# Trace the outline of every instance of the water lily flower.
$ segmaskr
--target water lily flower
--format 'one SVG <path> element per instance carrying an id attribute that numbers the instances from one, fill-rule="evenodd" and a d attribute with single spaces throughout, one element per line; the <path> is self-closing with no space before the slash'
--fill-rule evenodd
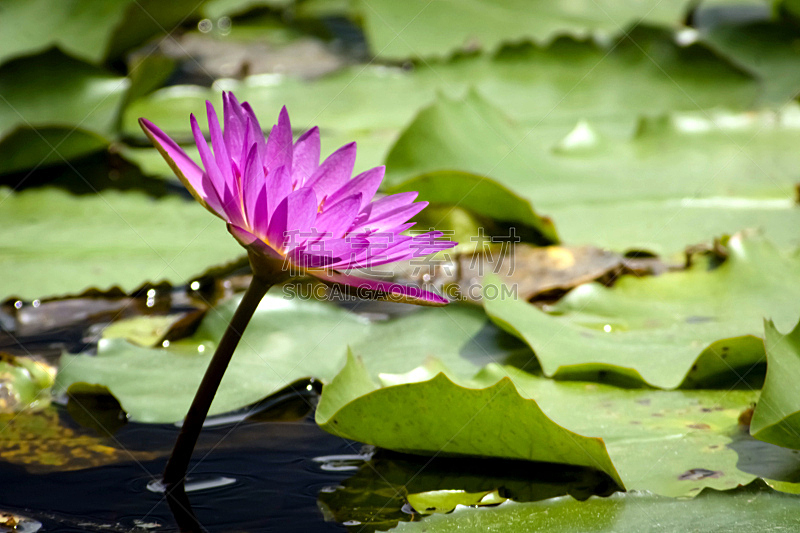
<path id="1" fill-rule="evenodd" d="M 338 149 L 320 164 L 320 136 L 318 127 L 308 130 L 294 142 L 288 112 L 283 108 L 267 139 L 250 105 L 239 103 L 232 93 L 223 94 L 223 132 L 213 105 L 207 101 L 210 148 L 195 117 L 191 115 L 191 127 L 200 155 L 202 167 L 190 158 L 181 147 L 150 121 L 140 118 L 140 125 L 176 174 L 198 202 L 227 223 L 228 231 L 248 250 L 256 276 L 261 269 L 276 278 L 280 272 L 298 269 L 330 283 L 337 283 L 369 290 L 375 297 L 426 305 L 445 305 L 447 300 L 420 288 L 352 275 L 349 271 L 423 256 L 452 247 L 457 243 L 440 239 L 443 233 L 434 231 L 412 236 L 403 234 L 414 224 L 407 221 L 425 208 L 428 202 L 415 202 L 418 193 L 406 192 L 374 199 L 386 168 L 376 167 L 352 177 L 356 156 L 356 143 L 350 143 Z"/>

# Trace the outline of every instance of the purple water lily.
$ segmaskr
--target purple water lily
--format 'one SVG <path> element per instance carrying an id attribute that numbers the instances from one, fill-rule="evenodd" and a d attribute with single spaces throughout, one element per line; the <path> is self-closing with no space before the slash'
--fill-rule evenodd
<path id="1" fill-rule="evenodd" d="M 418 288 L 350 275 L 347 271 L 420 257 L 455 246 L 454 242 L 440 239 L 442 233 L 434 231 L 412 236 L 402 234 L 414 224 L 407 221 L 427 206 L 427 202 L 415 202 L 418 193 L 407 192 L 374 199 L 384 175 L 384 167 L 376 167 L 351 178 L 356 156 L 356 143 L 350 143 L 338 149 L 320 164 L 320 135 L 317 127 L 308 130 L 294 142 L 288 112 L 284 106 L 267 140 L 249 103 L 240 104 L 231 92 L 223 94 L 224 132 L 221 128 L 214 107 L 207 101 L 207 110 L 212 153 L 193 114 L 191 125 L 202 163 L 202 168 L 185 153 L 183 149 L 150 121 L 140 118 L 140 125 L 180 179 L 197 200 L 210 211 L 226 221 L 231 234 L 254 255 L 282 262 L 283 268 L 296 267 L 323 280 L 366 289 L 397 301 L 427 305 L 444 305 L 448 300 Z"/>

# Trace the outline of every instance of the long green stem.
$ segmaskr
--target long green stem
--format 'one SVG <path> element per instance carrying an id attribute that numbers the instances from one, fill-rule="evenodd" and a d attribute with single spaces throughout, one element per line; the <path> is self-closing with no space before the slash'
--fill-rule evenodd
<path id="1" fill-rule="evenodd" d="M 246 327 L 260 302 L 272 284 L 259 277 L 254 276 L 218 346 L 208 367 L 185 419 L 183 425 L 163 474 L 163 481 L 168 491 L 183 483 L 191 457 L 210 407 L 226 369 Z"/>

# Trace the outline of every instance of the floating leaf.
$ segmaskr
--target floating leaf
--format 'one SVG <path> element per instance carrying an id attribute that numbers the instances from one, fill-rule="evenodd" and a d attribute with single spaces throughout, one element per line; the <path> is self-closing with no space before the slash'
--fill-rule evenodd
<path id="1" fill-rule="evenodd" d="M 590 42 L 559 39 L 544 49 L 526 44 L 491 55 L 471 55 L 447 61 L 429 61 L 408 70 L 383 66 L 353 66 L 312 82 L 279 75 L 251 76 L 242 81 L 221 80 L 212 89 L 184 86 L 168 87 L 132 103 L 125 111 L 122 123 L 124 134 L 145 140 L 137 120 L 145 115 L 180 143 L 191 144 L 188 116 L 204 109 L 203 99 L 219 102 L 221 89 L 233 90 L 239 99 L 249 101 L 258 115 L 275 116 L 283 104 L 290 110 L 296 133 L 318 124 L 322 131 L 323 152 L 329 152 L 354 139 L 359 143 L 358 169 L 381 164 L 392 144 L 421 108 L 434 102 L 438 91 L 452 98 L 461 98 L 471 87 L 510 116 L 533 130 L 530 143 L 548 146 L 567 134 L 577 121 L 596 119 L 604 124 L 603 130 L 627 137 L 641 114 L 650 116 L 674 110 L 694 111 L 699 107 L 724 106 L 733 109 L 746 109 L 757 96 L 757 82 L 699 45 L 681 49 L 664 33 L 651 30 L 638 30 L 632 34 L 636 44 L 624 40 L 610 52 Z M 494 148 L 496 137 L 504 131 L 503 120 L 481 119 L 480 106 L 472 110 L 468 104 L 461 111 L 465 120 L 476 121 L 479 152 Z M 499 154 L 493 153 L 490 167 L 466 170 L 486 174 L 521 138 L 502 139 L 509 143 Z M 459 125 L 445 131 L 457 137 L 473 131 Z M 391 98 L 392 106 L 386 106 L 386 97 Z"/>
<path id="2" fill-rule="evenodd" d="M 23 466 L 32 473 L 43 473 L 57 471 L 68 471 L 95 467 L 133 459 L 142 461 L 154 458 L 156 453 L 139 451 L 119 450 L 104 440 L 64 425 L 60 419 L 57 410 L 50 408 L 40 413 L 22 413 L 15 415 L 0 415 L 0 426 L 2 433 L 0 440 L 0 458 L 5 462 Z"/>
<path id="3" fill-rule="evenodd" d="M 129 292 L 146 282 L 168 281 L 178 285 L 183 284 L 210 266 L 230 261 L 242 254 L 242 249 L 227 233 L 224 225 L 193 202 L 177 198 L 151 199 L 141 193 L 106 191 L 93 196 L 80 197 L 52 189 L 33 189 L 17 193 L 0 188 L 0 238 L 6 247 L 0 262 L 4 274 L 0 287 L 0 300 L 13 296 L 28 299 L 80 292 L 89 287 L 105 289 L 116 285 Z"/>
<path id="4" fill-rule="evenodd" d="M 443 171 L 419 176 L 387 192 L 392 193 L 411 191 L 421 192 L 425 200 L 432 204 L 455 205 L 474 213 L 500 221 L 524 225 L 536 229 L 547 242 L 555 243 L 559 240 L 554 226 L 549 218 L 537 215 L 529 201 L 495 182 L 478 175 L 454 171 Z"/>
<path id="5" fill-rule="evenodd" d="M 758 395 L 752 391 L 669 391 L 622 389 L 604 385 L 576 382 L 560 382 L 528 374 L 512 367 L 489 364 L 471 380 L 453 378 L 437 361 L 404 375 L 381 375 L 382 387 L 371 380 L 360 363 L 352 358 L 344 369 L 324 390 L 316 415 L 319 425 L 333 434 L 397 451 L 429 455 L 438 454 L 549 461 L 586 466 L 603 471 L 629 490 L 640 489 L 670 496 L 694 496 L 703 488 L 729 489 L 751 482 L 756 476 L 737 469 L 737 453 L 726 447 L 738 430 L 738 413 Z"/>
<path id="6" fill-rule="evenodd" d="M 324 429 L 336 435 L 407 453 L 426 453 L 452 455 L 477 455 L 566 464 L 594 468 L 607 474 L 622 486 L 622 482 L 607 453 L 602 439 L 584 437 L 560 426 L 547 417 L 536 402 L 522 396 L 507 376 L 481 388 L 461 386 L 448 378 L 440 364 L 414 370 L 408 375 L 387 376 L 393 386 L 381 387 L 372 380 L 362 363 L 350 356 L 344 369 L 325 389 L 316 413 L 316 421 Z"/>
<path id="7" fill-rule="evenodd" d="M 767 357 L 767 374 L 762 394 L 754 412 L 750 427 L 751 434 L 758 439 L 785 447 L 796 449 L 800 449 L 800 398 L 797 391 L 800 378 L 800 324 L 786 334 L 781 334 L 772 320 L 766 320 L 765 325 L 765 337 L 764 341 Z M 771 317 L 770 313 L 764 316 Z"/>
<path id="8" fill-rule="evenodd" d="M 487 312 L 501 327 L 525 340 L 533 349 L 546 375 L 568 379 L 592 378 L 609 373 L 637 382 L 668 389 L 680 386 L 696 386 L 732 375 L 746 375 L 754 365 L 764 361 L 762 316 L 771 316 L 782 325 L 795 323 L 799 312 L 796 302 L 800 295 L 800 261 L 795 257 L 785 257 L 764 239 L 735 236 L 728 243 L 729 258 L 713 271 L 701 262 L 686 271 L 645 278 L 623 277 L 610 289 L 596 283 L 580 286 L 545 312 L 490 283 L 485 289 L 484 304 Z"/>
<path id="9" fill-rule="evenodd" d="M 471 2 L 408 0 L 400 3 L 389 0 L 362 0 L 357 5 L 365 24 L 365 32 L 373 52 L 380 57 L 397 60 L 412 57 L 445 56 L 458 49 L 477 49 L 494 50 L 504 43 L 531 40 L 545 44 L 561 34 L 584 38 L 590 36 L 606 41 L 642 23 L 678 27 L 693 3 L 684 0 L 671 2 L 601 1 L 555 2 L 544 0 L 478 0 Z"/>
<path id="10" fill-rule="evenodd" d="M 506 503 L 494 508 L 475 509 L 459 508 L 453 514 L 428 517 L 419 522 L 401 523 L 395 531 L 399 533 L 411 533 L 417 531 L 432 533 L 459 531 L 504 531 L 510 533 L 525 532 L 533 530 L 583 533 L 613 531 L 622 533 L 644 531 L 775 531 L 795 528 L 797 497 L 774 492 L 759 485 L 754 484 L 730 493 L 706 491 L 691 501 L 661 497 L 639 492 L 618 493 L 606 498 L 593 497 L 583 503 L 566 496 L 533 503 Z"/>
<path id="11" fill-rule="evenodd" d="M 50 402 L 49 388 L 53 385 L 55 375 L 55 369 L 43 362 L 29 357 L 15 357 L 0 351 L 0 414 L 17 413 L 25 411 L 32 412 L 46 408 Z"/>
<path id="12" fill-rule="evenodd" d="M 745 25 L 718 25 L 702 35 L 702 40 L 737 65 L 761 79 L 763 87 L 761 101 L 768 104 L 781 105 L 795 98 L 800 90 L 800 75 L 797 70 L 800 63 L 800 34 L 797 29 L 787 24 L 759 22 Z"/>
<path id="13" fill-rule="evenodd" d="M 0 68 L 0 94 L 4 95 L 0 103 L 0 152 L 9 155 L 0 162 L 0 173 L 62 162 L 104 148 L 114 127 L 118 111 L 129 84 L 126 78 L 115 76 L 103 70 L 65 56 L 57 51 L 51 51 L 44 54 L 7 63 Z"/>
<path id="14" fill-rule="evenodd" d="M 387 159 L 388 183 L 396 184 L 405 178 L 444 169 L 456 169 L 489 176 L 533 203 L 537 212 L 551 215 L 564 242 L 608 246 L 619 250 L 642 249 L 660 253 L 673 253 L 690 244 L 707 241 L 713 236 L 752 227 L 768 227 L 771 236 L 783 244 L 799 240 L 791 229 L 800 214 L 793 200 L 796 171 L 800 158 L 792 147 L 800 143 L 800 109 L 792 105 L 779 114 L 677 115 L 641 121 L 637 134 L 632 140 L 617 141 L 592 129 L 590 124 L 581 124 L 556 147 L 542 146 L 536 133 L 508 120 L 479 95 L 472 93 L 462 100 L 440 98 L 437 103 L 421 112 L 400 138 Z M 421 182 L 423 199 L 428 188 L 435 192 L 437 187 L 430 182 Z M 470 184 L 466 182 L 462 192 L 467 195 Z"/>
<path id="15" fill-rule="evenodd" d="M 117 26 L 123 19 L 124 14 L 131 0 L 61 0 L 55 3 L 45 0 L 6 0 L 0 8 L 0 63 L 12 58 L 43 51 L 53 46 L 57 46 L 70 55 L 97 64 L 104 58 L 108 42 Z"/>
<path id="16" fill-rule="evenodd" d="M 400 318 L 370 324 L 362 317 L 328 303 L 311 300 L 295 289 L 282 295 L 276 289 L 264 299 L 247 329 L 226 373 L 212 408 L 213 413 L 226 412 L 255 402 L 300 379 L 312 377 L 329 382 L 344 364 L 348 344 L 369 363 L 371 372 L 403 372 L 413 369 L 430 356 L 442 357 L 461 375 L 471 375 L 488 360 L 502 360 L 528 350 L 493 327 L 479 308 L 453 306 L 446 309 L 425 309 Z M 97 355 L 63 356 L 57 380 L 58 390 L 80 390 L 85 384 L 106 386 L 134 420 L 149 422 L 174 422 L 184 416 L 214 350 L 236 308 L 237 298 L 209 311 L 193 337 L 169 343 L 169 349 L 150 349 L 133 345 L 119 339 L 100 342 Z"/>

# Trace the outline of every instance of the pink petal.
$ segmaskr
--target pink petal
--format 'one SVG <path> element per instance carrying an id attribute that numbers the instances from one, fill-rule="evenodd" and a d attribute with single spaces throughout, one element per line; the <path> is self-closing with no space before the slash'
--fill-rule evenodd
<path id="1" fill-rule="evenodd" d="M 341 238 L 351 225 L 360 208 L 362 201 L 362 195 L 359 193 L 350 196 L 330 206 L 326 206 L 323 212 L 317 215 L 314 226 L 319 233 L 325 234 L 327 238 Z"/>
<path id="2" fill-rule="evenodd" d="M 322 239 L 316 242 L 306 243 L 302 246 L 291 251 L 288 256 L 293 263 L 304 268 L 323 268 L 335 263 L 348 262 L 354 257 L 358 256 L 369 244 L 363 239 L 340 238 L 342 239 Z"/>
<path id="3" fill-rule="evenodd" d="M 346 184 L 330 195 L 326 201 L 328 204 L 337 202 L 341 199 L 357 193 L 362 193 L 362 203 L 360 207 L 364 208 L 371 202 L 381 183 L 385 172 L 385 166 L 379 166 L 362 173 L 347 182 Z"/>
<path id="4" fill-rule="evenodd" d="M 183 149 L 161 130 L 147 119 L 139 118 L 139 124 L 143 130 L 176 175 L 199 203 L 216 215 L 224 218 L 222 211 L 218 211 L 219 206 L 212 206 L 208 198 L 218 198 L 213 183 L 198 165 L 185 153 Z"/>
<path id="5" fill-rule="evenodd" d="M 317 210 L 316 197 L 312 189 L 306 187 L 292 192 L 279 204 L 270 220 L 267 237 L 270 244 L 280 250 L 294 248 L 303 243 L 313 234 L 311 230 L 316 218 Z"/>
<path id="6" fill-rule="evenodd" d="M 292 165 L 293 185 L 297 188 L 302 187 L 319 167 L 320 153 L 320 141 L 319 130 L 316 126 L 302 134 L 294 145 Z"/>
<path id="7" fill-rule="evenodd" d="M 248 130 L 246 124 L 246 117 L 239 103 L 233 94 L 227 90 L 222 93 L 223 103 L 224 141 L 230 154 L 237 156 L 242 155 L 239 162 L 242 166 L 246 155 L 247 146 L 244 141 L 245 135 Z"/>
<path id="8" fill-rule="evenodd" d="M 269 136 L 266 147 L 266 155 L 265 164 L 269 170 L 282 166 L 291 169 L 292 159 L 292 134 L 290 122 L 287 110 L 284 105 L 279 116 L 278 124 L 273 127 Z"/>
<path id="9" fill-rule="evenodd" d="M 206 104 L 211 142 L 217 164 L 221 171 L 223 176 L 228 184 L 233 184 L 234 178 L 231 163 L 233 163 L 228 152 L 214 107 L 208 100 Z"/>
<path id="10" fill-rule="evenodd" d="M 267 152 L 266 147 L 266 143 L 263 131 L 257 118 L 249 103 L 246 102 L 242 104 L 242 109 L 249 119 L 249 125 L 251 133 L 251 138 L 257 143 L 259 156 L 263 164 L 266 161 Z"/>
<path id="11" fill-rule="evenodd" d="M 244 201 L 246 217 L 250 227 L 254 228 L 257 215 L 257 204 L 259 196 L 263 189 L 264 181 L 263 169 L 260 164 L 257 154 L 257 146 L 253 143 L 244 163 L 242 178 L 242 192 Z"/>
<path id="12" fill-rule="evenodd" d="M 417 202 L 412 204 L 400 207 L 381 214 L 375 218 L 370 217 L 367 221 L 359 222 L 356 228 L 351 231 L 357 231 L 361 229 L 366 229 L 378 232 L 389 230 L 394 227 L 404 223 L 414 216 L 427 206 L 429 202 Z"/>
<path id="13" fill-rule="evenodd" d="M 351 143 L 342 147 L 329 156 L 308 180 L 307 185 L 313 187 L 316 192 L 319 203 L 327 196 L 331 195 L 347 183 L 350 179 L 355 164 L 356 154 L 356 143 Z"/>
<path id="14" fill-rule="evenodd" d="M 249 222 L 254 233 L 261 238 L 266 239 L 269 219 L 268 214 L 267 185 L 263 182 L 258 195 L 252 220 Z"/>
<path id="15" fill-rule="evenodd" d="M 387 300 L 419 305 L 442 306 L 450 303 L 445 299 L 431 292 L 415 287 L 384 281 L 358 277 L 336 272 L 330 272 L 322 270 L 309 270 L 308 273 L 326 282 L 345 285 L 359 289 L 357 293 L 358 296 L 365 296 L 371 299 Z"/>
<path id="16" fill-rule="evenodd" d="M 263 255 L 278 259 L 282 259 L 284 257 L 259 238 L 243 228 L 229 223 L 226 228 L 242 246 L 253 248 Z"/>
<path id="17" fill-rule="evenodd" d="M 266 180 L 267 186 L 266 192 L 267 198 L 267 213 L 268 219 L 271 219 L 279 204 L 288 196 L 291 191 L 290 173 L 287 168 L 282 166 L 268 172 Z"/>

